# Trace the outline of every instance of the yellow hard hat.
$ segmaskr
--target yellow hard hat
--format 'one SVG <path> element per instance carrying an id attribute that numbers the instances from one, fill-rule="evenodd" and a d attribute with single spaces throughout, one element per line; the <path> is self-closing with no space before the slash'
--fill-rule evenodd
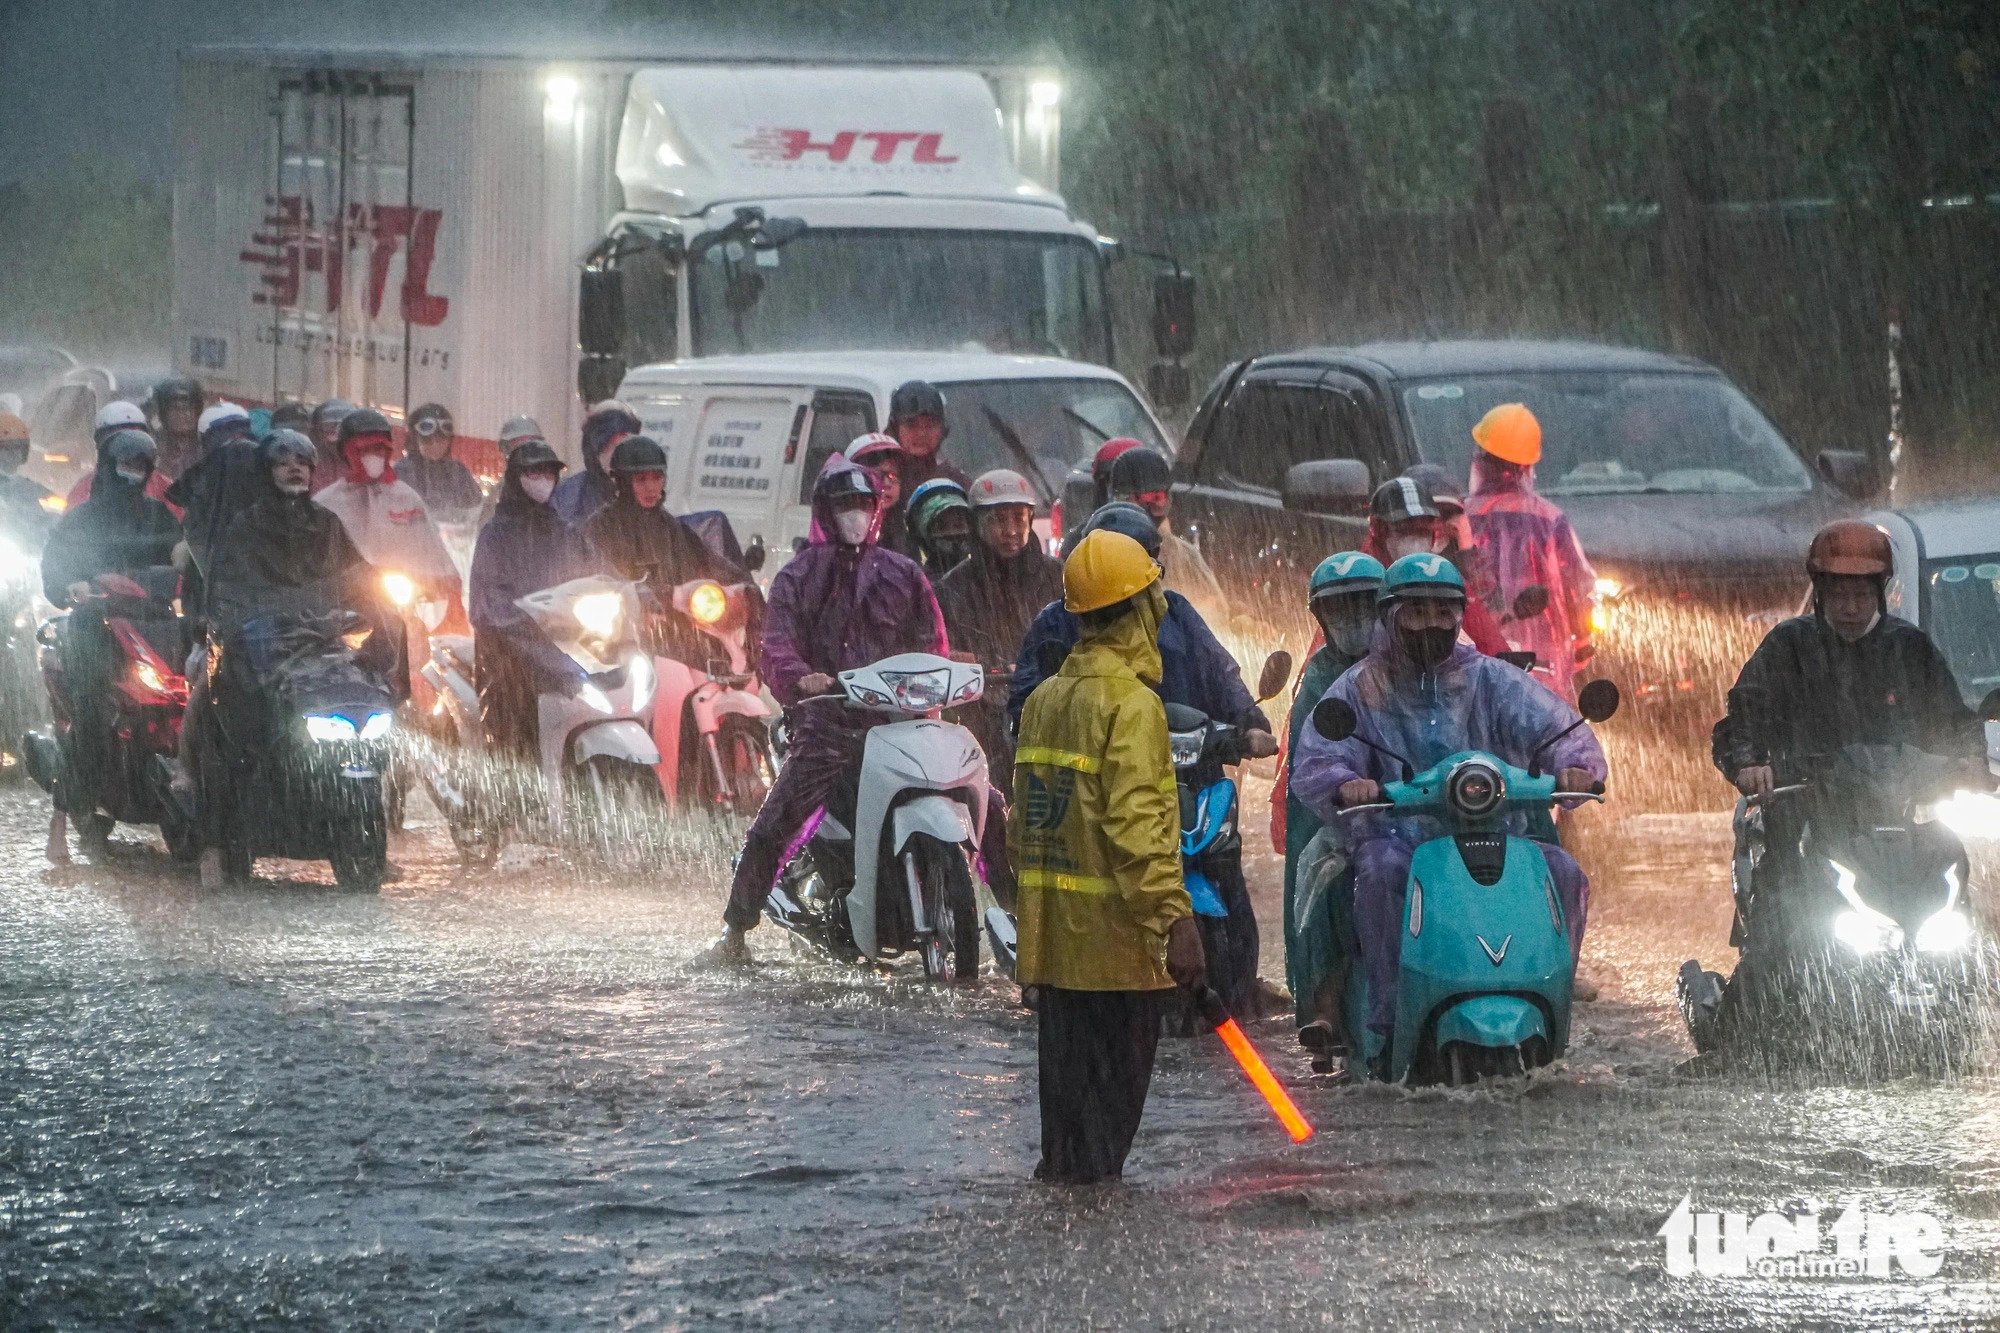
<path id="1" fill-rule="evenodd" d="M 1540 460 L 1542 449 L 1542 434 L 1539 422 L 1532 412 L 1522 403 L 1505 403 L 1492 408 L 1470 432 L 1482 450 L 1505 462 L 1521 466 L 1532 466 Z"/>
<path id="2" fill-rule="evenodd" d="M 10 413 L 0 412 L 0 440 L 28 440 L 30 436 L 29 426 L 20 418 Z"/>
<path id="3" fill-rule="evenodd" d="M 1134 538 L 1115 532 L 1100 529 L 1085 536 L 1063 564 L 1064 607 L 1075 614 L 1108 607 L 1137 594 L 1164 575 L 1161 567 Z"/>

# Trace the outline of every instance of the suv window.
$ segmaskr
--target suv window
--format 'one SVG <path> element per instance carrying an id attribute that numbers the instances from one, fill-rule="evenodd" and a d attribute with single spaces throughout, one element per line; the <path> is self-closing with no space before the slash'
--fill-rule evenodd
<path id="1" fill-rule="evenodd" d="M 813 487 L 822 468 L 832 454 L 842 450 L 855 439 L 876 430 L 874 402 L 867 395 L 855 393 L 821 392 L 814 397 L 804 465 L 801 473 L 798 503 L 810 504 Z"/>
<path id="2" fill-rule="evenodd" d="M 1387 472 L 1385 455 L 1362 389 L 1357 385 L 1249 380 L 1240 385 L 1223 407 L 1212 438 L 1198 464 L 1196 480 L 1236 485 L 1279 494 L 1286 472 L 1297 463 L 1328 459 L 1357 459 L 1369 465 L 1371 476 L 1378 480 Z"/>

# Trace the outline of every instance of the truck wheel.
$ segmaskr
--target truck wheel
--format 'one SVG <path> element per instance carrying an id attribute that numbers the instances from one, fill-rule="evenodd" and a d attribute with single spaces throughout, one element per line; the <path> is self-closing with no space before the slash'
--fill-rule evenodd
<path id="1" fill-rule="evenodd" d="M 972 980 L 978 976 L 981 926 L 970 872 L 964 852 L 956 845 L 948 846 L 921 833 L 913 838 L 905 856 L 914 857 L 925 913 L 933 929 L 920 943 L 919 953 L 926 976 L 934 980 Z"/>

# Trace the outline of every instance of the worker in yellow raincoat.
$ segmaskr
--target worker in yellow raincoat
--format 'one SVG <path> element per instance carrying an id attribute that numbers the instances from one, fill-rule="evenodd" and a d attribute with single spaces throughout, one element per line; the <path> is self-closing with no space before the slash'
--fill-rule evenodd
<path id="1" fill-rule="evenodd" d="M 1119 1177 L 1144 1108 L 1164 1006 L 1175 984 L 1195 985 L 1205 974 L 1201 943 L 1182 878 L 1177 797 L 1163 703 L 1155 692 L 1163 667 L 1155 644 L 1166 606 L 1159 565 L 1129 536 L 1102 530 L 1085 537 L 1064 564 L 1064 604 L 1080 620 L 1081 637 L 1060 670 L 1035 689 L 1021 714 L 1014 772 L 1017 816 L 1009 824 L 1010 853 L 1020 874 L 1018 979 L 1033 992 L 1038 1013 L 1042 1156 L 1036 1178 L 1065 1184 Z"/>

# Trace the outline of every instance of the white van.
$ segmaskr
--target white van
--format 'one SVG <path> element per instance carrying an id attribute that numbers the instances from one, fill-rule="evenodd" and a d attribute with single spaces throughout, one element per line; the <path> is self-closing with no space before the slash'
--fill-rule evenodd
<path id="1" fill-rule="evenodd" d="M 1051 357 L 914 351 L 806 353 L 705 358 L 638 369 L 625 378 L 620 394 L 668 454 L 666 505 L 677 514 L 722 511 L 745 546 L 760 538 L 776 566 L 808 538 L 811 487 L 827 457 L 886 424 L 891 395 L 905 381 L 927 380 L 945 396 L 948 431 L 941 457 L 970 478 L 997 467 L 1026 475 L 1047 505 L 1058 497 L 1065 474 L 1111 437 L 1132 436 L 1172 458 L 1167 433 L 1127 380 L 1109 368 Z"/>

